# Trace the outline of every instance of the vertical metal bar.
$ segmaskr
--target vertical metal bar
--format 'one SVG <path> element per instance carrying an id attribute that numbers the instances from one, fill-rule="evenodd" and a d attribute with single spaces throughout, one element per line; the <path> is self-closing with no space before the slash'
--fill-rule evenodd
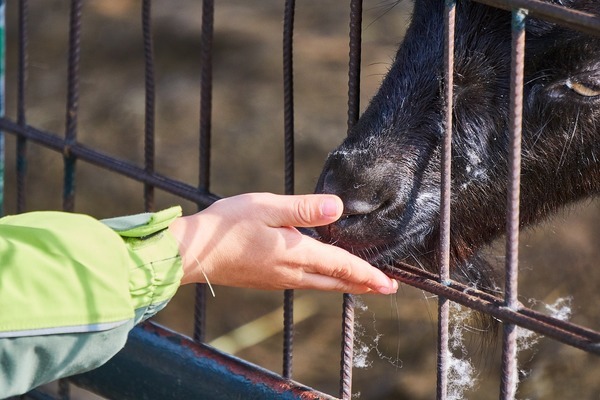
<path id="1" fill-rule="evenodd" d="M 203 191 L 208 191 L 210 182 L 210 158 L 211 136 L 212 114 L 212 56 L 214 13 L 214 0 L 203 0 L 202 17 L 201 50 L 201 86 L 200 109 L 200 157 L 199 188 Z"/>
<path id="2" fill-rule="evenodd" d="M 199 185 L 199 191 L 208 192 L 210 181 L 210 162 L 211 140 L 212 108 L 212 50 L 214 18 L 214 0 L 203 0 L 202 14 L 201 55 L 202 56 L 201 73 L 200 116 L 200 145 L 199 152 L 200 156 Z M 198 341 L 204 341 L 205 337 L 206 284 L 197 284 L 196 291 L 194 323 L 194 339 Z"/>
<path id="3" fill-rule="evenodd" d="M 68 77 L 66 121 L 66 131 L 65 135 L 67 144 L 64 155 L 64 166 L 63 209 L 66 211 L 74 211 L 75 184 L 75 175 L 76 157 L 70 154 L 69 145 L 76 143 L 77 129 L 77 123 L 79 100 L 80 55 L 82 0 L 71 0 L 68 59 Z"/>
<path id="4" fill-rule="evenodd" d="M 28 72 L 28 0 L 19 0 L 18 57 L 17 100 L 17 123 L 24 128 L 26 124 L 25 103 L 25 94 L 27 82 Z M 27 139 L 22 136 L 18 136 L 16 146 L 16 174 L 17 196 L 17 213 L 25 212 L 26 194 L 26 188 L 27 154 Z"/>
<path id="5" fill-rule="evenodd" d="M 154 172 L 155 140 L 154 141 L 155 119 L 155 88 L 154 65 L 154 49 L 152 35 L 152 31 L 151 10 L 152 0 L 143 0 L 142 7 L 142 25 L 144 49 L 145 73 L 145 124 L 144 147 L 144 155 L 145 171 L 149 173 Z M 144 195 L 145 211 L 151 211 L 154 207 L 154 187 L 146 182 L 144 185 Z"/>
<path id="6" fill-rule="evenodd" d="M 440 211 L 439 276 L 440 282 L 444 283 L 450 281 L 450 233 L 451 207 L 451 151 L 453 120 L 453 82 L 454 48 L 455 12 L 456 6 L 455 0 L 446 0 L 445 5 L 444 32 L 445 43 L 444 48 L 444 86 L 445 108 L 444 136 L 442 150 L 441 198 Z M 450 354 L 449 345 L 449 299 L 440 296 L 438 300 L 438 337 L 437 360 L 437 400 L 443 400 L 447 398 L 449 359 Z"/>
<path id="7" fill-rule="evenodd" d="M 359 119 L 360 109 L 360 85 L 362 32 L 362 12 L 363 4 L 362 0 L 350 0 L 350 9 L 349 54 L 349 70 L 348 93 L 348 130 L 349 132 Z"/>
<path id="8" fill-rule="evenodd" d="M 342 400 L 349 400 L 352 396 L 352 372 L 353 362 L 354 340 L 355 305 L 354 295 L 345 293 L 343 297 L 342 330 L 342 349 L 340 367 L 341 367 L 340 382 L 340 390 L 339 395 Z"/>
<path id="9" fill-rule="evenodd" d="M 509 126 L 510 134 L 509 146 L 510 150 L 509 173 L 510 182 L 507 197 L 507 222 L 505 306 L 513 310 L 518 310 L 518 264 L 520 183 L 523 86 L 525 43 L 525 24 L 526 10 L 513 10 L 512 17 L 512 41 Z M 500 398 L 506 400 L 515 398 L 518 381 L 517 358 L 517 327 L 513 324 L 505 324 L 504 329 L 502 359 L 502 373 Z"/>
<path id="10" fill-rule="evenodd" d="M 5 109 L 5 80 L 6 50 L 5 52 L 6 44 L 5 13 L 5 0 L 0 0 L 0 117 L 4 117 Z M 4 191 L 5 159 L 5 142 L 4 133 L 0 130 L 0 216 L 4 216 Z"/>
<path id="11" fill-rule="evenodd" d="M 360 109 L 360 82 L 361 62 L 362 28 L 362 14 L 363 4 L 362 0 L 350 0 L 349 62 L 348 101 L 348 133 L 352 129 L 358 120 Z M 345 400 L 349 400 L 352 396 L 352 370 L 353 366 L 355 303 L 353 295 L 349 294 L 343 294 L 342 335 L 342 343 L 340 381 L 340 397 Z"/>
<path id="12" fill-rule="evenodd" d="M 284 95 L 284 142 L 285 164 L 285 194 L 289 195 L 294 194 L 294 103 L 293 72 L 293 40 L 295 8 L 295 0 L 286 0 L 284 12 L 283 43 L 283 73 Z M 288 379 L 292 377 L 293 344 L 294 324 L 293 311 L 294 291 L 289 289 L 284 291 L 284 330 L 283 353 L 283 376 Z"/>
<path id="13" fill-rule="evenodd" d="M 68 66 L 67 87 L 66 124 L 65 138 L 67 143 L 64 154 L 63 210 L 71 212 L 74 211 L 75 193 L 75 179 L 76 157 L 69 153 L 69 146 L 75 143 L 77 138 L 77 125 L 79 98 L 80 60 L 81 30 L 82 0 L 72 0 L 71 5 L 69 31 Z M 70 398 L 70 388 L 67 380 L 63 379 L 58 381 L 58 395 L 62 400 L 66 400 Z"/>

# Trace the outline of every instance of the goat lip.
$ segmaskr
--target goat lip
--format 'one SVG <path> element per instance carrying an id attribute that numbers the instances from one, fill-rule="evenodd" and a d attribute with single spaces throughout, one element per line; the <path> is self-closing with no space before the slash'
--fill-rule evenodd
<path id="1" fill-rule="evenodd" d="M 391 257 L 390 254 L 391 250 L 397 248 L 397 241 L 384 241 L 380 240 L 376 242 L 372 242 L 366 243 L 362 242 L 349 242 L 340 240 L 333 243 L 333 244 L 346 250 L 354 255 L 359 257 L 372 264 L 377 265 Z"/>
<path id="2" fill-rule="evenodd" d="M 314 231 L 316 235 L 314 237 L 325 243 L 339 247 L 364 260 L 374 265 L 383 263 L 387 260 L 399 258 L 403 258 L 402 256 L 396 257 L 396 255 L 401 253 L 402 246 L 398 238 L 392 237 L 385 238 L 381 237 L 373 238 L 375 237 L 359 239 L 350 235 L 341 234 L 333 229 L 331 225 L 320 227 L 316 227 Z"/>

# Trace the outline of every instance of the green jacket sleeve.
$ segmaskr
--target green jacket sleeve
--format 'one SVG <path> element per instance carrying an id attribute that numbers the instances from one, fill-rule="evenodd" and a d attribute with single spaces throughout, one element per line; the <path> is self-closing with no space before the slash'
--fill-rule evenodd
<path id="1" fill-rule="evenodd" d="M 106 362 L 124 346 L 129 330 L 137 323 L 151 316 L 163 308 L 177 290 L 182 276 L 182 269 L 178 243 L 166 228 L 182 212 L 178 206 L 162 211 L 100 221 L 84 215 L 56 212 L 35 212 L 0 218 L 0 398 L 21 394 L 44 383 L 95 368 Z"/>

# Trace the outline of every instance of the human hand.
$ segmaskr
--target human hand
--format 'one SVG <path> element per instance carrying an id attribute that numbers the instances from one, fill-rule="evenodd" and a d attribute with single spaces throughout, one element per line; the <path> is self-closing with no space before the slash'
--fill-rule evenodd
<path id="1" fill-rule="evenodd" d="M 205 276 L 212 284 L 263 289 L 314 289 L 345 292 L 357 294 L 371 292 L 386 294 L 395 293 L 398 287 L 397 282 L 363 260 L 340 248 L 320 242 L 300 233 L 295 227 L 311 227 L 325 225 L 333 222 L 341 216 L 343 209 L 342 201 L 334 195 L 309 195 L 287 196 L 264 193 L 251 193 L 219 200 L 206 209 L 194 215 L 178 218 L 169 228 L 179 242 L 183 261 L 184 275 L 182 283 L 206 282 Z"/>

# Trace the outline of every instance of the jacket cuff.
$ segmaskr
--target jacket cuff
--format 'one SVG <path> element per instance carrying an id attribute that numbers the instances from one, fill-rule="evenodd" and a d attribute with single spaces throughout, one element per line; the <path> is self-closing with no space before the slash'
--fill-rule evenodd
<path id="1" fill-rule="evenodd" d="M 183 274 L 182 262 L 179 252 L 179 245 L 175 238 L 167 229 L 174 220 L 182 215 L 181 208 L 177 206 L 154 213 L 147 213 L 109 219 L 102 221 L 122 237 L 128 249 L 132 262 L 129 284 L 133 307 L 136 311 L 136 323 L 150 317 L 164 307 L 177 291 Z"/>

